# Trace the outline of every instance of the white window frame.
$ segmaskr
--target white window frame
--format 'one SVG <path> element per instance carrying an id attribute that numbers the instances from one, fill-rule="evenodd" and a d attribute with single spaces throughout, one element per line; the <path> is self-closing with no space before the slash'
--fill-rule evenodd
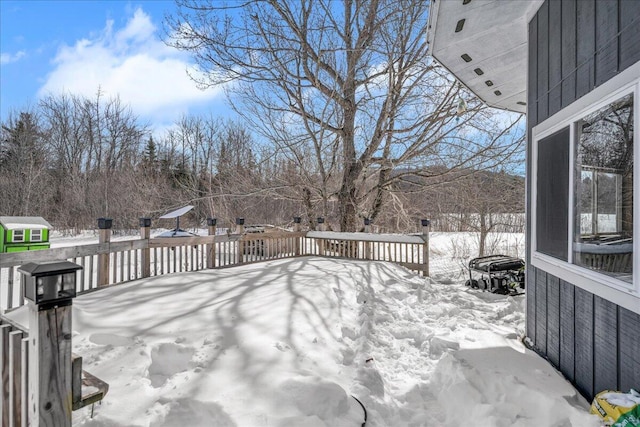
<path id="1" fill-rule="evenodd" d="M 23 229 L 13 229 L 12 232 L 12 242 L 17 243 L 21 242 L 25 242 L 25 230 Z M 20 239 L 18 239 L 16 233 L 20 233 Z"/>
<path id="2" fill-rule="evenodd" d="M 30 232 L 30 241 L 33 242 L 41 242 L 43 241 L 42 237 L 43 233 L 43 230 L 41 229 L 31 229 Z M 37 233 L 38 238 L 37 240 L 34 236 L 34 233 Z"/>
<path id="3" fill-rule="evenodd" d="M 531 215 L 530 252 L 532 265 L 574 285 L 640 314 L 640 61 L 587 94 L 556 114 L 532 128 L 532 141 L 531 160 L 532 164 L 531 195 Z M 629 94 L 633 94 L 634 146 L 633 209 L 634 214 L 633 235 L 633 283 L 628 283 L 608 275 L 573 264 L 574 212 L 575 151 L 578 121 L 588 115 Z M 537 251 L 537 199 L 538 145 L 541 140 L 561 130 L 569 126 L 570 139 L 569 158 L 569 202 L 567 240 L 568 260 L 564 261 Z"/>

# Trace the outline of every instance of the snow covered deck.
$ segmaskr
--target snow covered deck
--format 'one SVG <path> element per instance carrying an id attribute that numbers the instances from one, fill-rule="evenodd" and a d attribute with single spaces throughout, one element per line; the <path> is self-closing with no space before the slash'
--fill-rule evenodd
<path id="1" fill-rule="evenodd" d="M 524 326 L 523 299 L 471 291 L 460 283 L 438 284 L 391 263 L 308 257 L 273 261 L 219 270 L 207 270 L 154 277 L 79 296 L 73 304 L 73 351 L 83 356 L 86 368 L 110 384 L 110 392 L 91 420 L 88 408 L 74 413 L 74 425 L 111 426 L 361 426 L 363 411 L 349 394 L 363 401 L 369 416 L 367 426 L 435 425 L 439 426 L 484 425 L 536 426 L 550 425 L 597 426 L 597 420 L 588 414 L 585 400 L 549 365 L 519 342 Z M 19 322 L 23 308 L 9 314 Z"/>

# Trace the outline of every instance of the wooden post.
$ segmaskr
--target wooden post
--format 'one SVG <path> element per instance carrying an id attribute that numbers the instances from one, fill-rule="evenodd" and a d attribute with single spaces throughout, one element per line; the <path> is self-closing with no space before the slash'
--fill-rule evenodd
<path id="1" fill-rule="evenodd" d="M 206 248 L 207 256 L 207 268 L 211 269 L 215 268 L 216 250 L 215 241 L 213 237 L 212 238 L 212 243 L 207 244 Z M 216 230 L 217 218 L 207 218 L 208 232 L 208 236 L 215 236 L 216 234 Z"/>
<path id="2" fill-rule="evenodd" d="M 245 222 L 244 218 L 236 218 L 236 233 L 242 235 L 244 232 L 244 222 Z"/>
<path id="3" fill-rule="evenodd" d="M 29 301 L 29 339 L 30 343 L 29 366 L 29 399 L 30 421 L 32 425 L 70 427 L 72 416 L 71 346 L 72 326 L 72 306 L 54 307 L 47 310 L 40 310 L 38 305 Z"/>
<path id="4" fill-rule="evenodd" d="M 29 424 L 36 426 L 51 426 L 70 427 L 72 422 L 73 399 L 72 392 L 72 301 L 76 294 L 77 271 L 83 269 L 79 265 L 66 261 L 51 263 L 26 263 L 19 268 L 25 288 L 25 296 L 28 301 L 29 334 L 28 339 L 29 352 L 28 365 Z"/>
<path id="5" fill-rule="evenodd" d="M 236 218 L 236 232 L 239 236 L 237 243 L 237 263 L 239 264 L 243 263 L 244 259 L 244 245 L 245 243 L 243 239 L 244 229 L 244 218 Z"/>
<path id="6" fill-rule="evenodd" d="M 109 267 L 110 253 L 102 253 L 98 255 L 97 280 L 98 287 L 108 286 L 109 282 Z M 112 219 L 108 218 L 98 218 L 99 238 L 99 243 L 109 243 L 111 237 Z"/>
<path id="7" fill-rule="evenodd" d="M 320 238 L 322 239 L 318 239 L 318 244 L 319 254 L 320 256 L 324 256 L 326 255 L 325 250 L 325 239 Z M 318 227 L 318 231 L 324 231 L 324 218 L 320 217 L 317 218 Z"/>
<path id="8" fill-rule="evenodd" d="M 295 256 L 299 256 L 299 254 L 300 256 L 301 238 L 297 236 L 294 239 L 294 254 Z M 301 217 L 294 217 L 294 232 L 298 234 L 301 230 Z"/>
<path id="9" fill-rule="evenodd" d="M 72 354 L 71 368 L 72 374 L 72 402 L 80 402 L 82 399 L 82 357 Z"/>
<path id="10" fill-rule="evenodd" d="M 429 234 L 430 220 L 426 219 L 421 219 L 422 231 L 422 237 L 424 241 L 423 250 L 423 260 L 424 266 L 423 275 L 428 278 L 430 274 L 429 269 Z"/>
<path id="11" fill-rule="evenodd" d="M 364 246 L 364 253 L 365 251 L 364 258 L 368 260 L 369 260 L 371 256 L 371 242 L 365 241 L 363 242 Z M 369 218 L 365 218 L 364 221 L 364 232 L 366 233 L 370 233 L 371 231 L 371 227 L 370 225 L 371 221 Z"/>
<path id="12" fill-rule="evenodd" d="M 151 218 L 139 218 L 139 222 L 141 229 L 141 239 L 146 241 L 146 247 L 141 250 L 141 259 L 142 277 L 145 278 L 150 277 L 151 268 L 151 261 L 149 243 L 150 236 Z"/>

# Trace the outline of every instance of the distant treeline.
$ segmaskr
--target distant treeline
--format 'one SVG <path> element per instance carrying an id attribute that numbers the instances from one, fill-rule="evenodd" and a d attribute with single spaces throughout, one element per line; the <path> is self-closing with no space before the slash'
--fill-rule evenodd
<path id="1" fill-rule="evenodd" d="M 328 228 L 337 228 L 339 208 L 335 195 L 317 190 L 340 186 L 336 176 L 315 176 L 313 164 L 306 168 L 268 144 L 259 143 L 244 124 L 215 117 L 185 116 L 161 135 L 156 134 L 117 99 L 105 99 L 99 94 L 93 99 L 70 95 L 49 96 L 30 109 L 12 114 L 2 124 L 0 139 L 0 215 L 34 215 L 44 217 L 58 229 L 79 230 L 95 228 L 98 217 L 113 217 L 115 229 L 136 229 L 139 216 L 156 218 L 171 209 L 190 203 L 196 208 L 184 218 L 185 226 L 203 226 L 207 217 L 217 217 L 221 226 L 230 226 L 236 217 L 244 217 L 248 223 L 291 224 L 293 216 L 301 216 L 306 227 L 315 228 L 316 217 L 326 217 Z M 415 175 L 402 171 L 404 178 L 386 189 L 391 196 L 379 210 L 375 223 L 382 232 L 417 232 L 419 218 L 431 215 L 435 228 L 445 230 L 491 230 L 498 226 L 522 228 L 522 217 L 503 215 L 524 212 L 524 178 L 501 172 L 427 170 L 419 169 Z M 370 176 L 377 173 L 373 165 Z"/>

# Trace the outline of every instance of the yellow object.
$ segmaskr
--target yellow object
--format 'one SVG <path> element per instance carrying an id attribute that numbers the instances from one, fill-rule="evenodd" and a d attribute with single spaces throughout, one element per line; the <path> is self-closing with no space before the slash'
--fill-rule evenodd
<path id="1" fill-rule="evenodd" d="M 602 419 L 606 426 L 611 426 L 618 421 L 621 416 L 637 408 L 639 397 L 634 393 L 624 393 L 617 391 L 606 390 L 597 394 L 594 399 L 591 406 L 591 413 L 597 415 Z"/>

